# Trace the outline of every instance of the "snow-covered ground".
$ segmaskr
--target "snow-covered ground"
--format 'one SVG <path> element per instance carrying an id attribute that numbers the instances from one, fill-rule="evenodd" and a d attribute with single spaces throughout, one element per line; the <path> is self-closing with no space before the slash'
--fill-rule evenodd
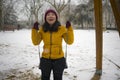
<path id="1" fill-rule="evenodd" d="M 0 32 L 0 80 L 40 80 L 40 75 L 41 73 L 39 69 L 38 70 L 39 59 L 38 50 L 38 46 L 34 46 L 31 41 L 31 30 L 19 30 L 21 31 L 17 31 L 11 32 L 13 31 Z M 63 80 L 92 80 L 90 79 L 98 80 L 99 76 L 95 76 L 94 74 L 96 69 L 95 68 L 96 64 L 95 37 L 95 31 L 93 30 L 74 30 L 75 40 L 73 44 L 68 46 L 68 55 L 67 60 L 68 66 L 69 68 L 64 70 Z M 101 80 L 120 80 L 120 39 L 119 35 L 117 31 L 107 31 L 103 32 L 103 68 L 102 75 L 100 79 Z M 41 53 L 42 51 L 42 47 L 43 43 L 41 43 L 40 48 Z M 64 52 L 65 50 L 65 43 L 63 42 Z M 51 76 L 51 80 L 52 80 L 52 74 Z M 117 63 L 117 67 L 116 65 Z"/>

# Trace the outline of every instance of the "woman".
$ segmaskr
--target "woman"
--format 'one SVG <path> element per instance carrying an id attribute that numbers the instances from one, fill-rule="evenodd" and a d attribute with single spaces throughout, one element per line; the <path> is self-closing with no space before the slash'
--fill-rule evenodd
<path id="1" fill-rule="evenodd" d="M 32 41 L 34 45 L 39 45 L 42 40 L 43 40 L 44 45 L 43 48 L 42 56 L 40 60 L 41 77 L 42 80 L 50 80 L 51 69 L 52 71 L 53 69 L 53 72 L 54 80 L 62 80 L 63 71 L 64 71 L 66 64 L 64 56 L 64 53 L 62 49 L 62 39 L 64 39 L 67 44 L 72 44 L 74 40 L 73 30 L 71 25 L 69 21 L 66 23 L 66 27 L 62 26 L 58 20 L 58 18 L 57 14 L 54 10 L 50 9 L 51 10 L 47 10 L 45 14 L 45 18 L 44 16 L 45 21 L 43 25 L 41 26 L 43 27 L 38 28 L 38 24 L 39 24 L 38 22 L 34 23 L 34 25 L 32 29 Z"/>

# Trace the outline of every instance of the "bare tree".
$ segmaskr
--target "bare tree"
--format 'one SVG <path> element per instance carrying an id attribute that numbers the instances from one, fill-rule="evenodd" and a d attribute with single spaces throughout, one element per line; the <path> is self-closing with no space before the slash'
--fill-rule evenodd
<path id="1" fill-rule="evenodd" d="M 45 1 L 41 0 L 23 0 L 24 2 L 24 7 L 23 11 L 28 18 L 30 23 L 29 25 L 31 25 L 33 21 L 38 21 L 38 15 L 39 11 L 43 5 L 43 2 Z M 34 19 L 33 20 L 33 18 L 34 18 Z"/>
<path id="2" fill-rule="evenodd" d="M 115 25 L 115 21 L 112 11 L 109 0 L 104 0 L 103 3 L 103 28 L 104 30 L 109 29 L 114 29 L 117 28 L 113 25 Z"/>
<path id="3" fill-rule="evenodd" d="M 3 0 L 0 0 L 0 31 L 2 29 L 3 25 L 3 21 L 2 14 L 3 16 L 2 11 Z"/>
<path id="4" fill-rule="evenodd" d="M 0 0 L 0 28 L 2 29 L 5 27 L 3 26 L 7 24 L 8 25 L 15 25 L 17 22 L 17 18 L 16 13 L 14 7 L 15 2 L 16 4 L 16 0 Z"/>
<path id="5" fill-rule="evenodd" d="M 14 8 L 14 6 L 16 2 L 16 0 L 8 0 L 10 1 L 6 1 L 5 4 L 3 11 L 4 9 L 3 14 L 4 12 L 4 24 L 8 24 L 9 26 L 9 24 L 14 25 L 16 25 L 17 21 L 17 17 L 16 12 Z"/>
<path id="6" fill-rule="evenodd" d="M 66 0 L 44 0 L 53 6 L 58 13 L 59 17 L 60 15 L 60 14 L 64 9 L 70 2 L 72 0 L 67 0 L 67 3 Z"/>

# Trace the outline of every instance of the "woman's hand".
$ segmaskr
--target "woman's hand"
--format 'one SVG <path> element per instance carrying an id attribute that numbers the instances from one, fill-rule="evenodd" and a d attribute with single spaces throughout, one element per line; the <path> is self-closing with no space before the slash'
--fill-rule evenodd
<path id="1" fill-rule="evenodd" d="M 66 24 L 66 28 L 69 28 L 71 25 L 70 21 L 67 21 Z"/>
<path id="2" fill-rule="evenodd" d="M 33 29 L 39 30 L 38 25 L 40 24 L 36 21 L 33 26 Z"/>

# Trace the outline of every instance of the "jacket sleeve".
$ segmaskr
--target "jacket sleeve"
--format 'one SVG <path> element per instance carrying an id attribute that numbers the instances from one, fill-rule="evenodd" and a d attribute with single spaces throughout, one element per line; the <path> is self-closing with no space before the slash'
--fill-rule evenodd
<path id="1" fill-rule="evenodd" d="M 41 30 L 38 31 L 34 29 L 32 29 L 31 34 L 32 43 L 35 45 L 39 45 L 42 39 L 41 32 Z"/>
<path id="2" fill-rule="evenodd" d="M 70 45 L 71 44 L 74 42 L 74 35 L 72 26 L 71 26 L 65 31 L 67 32 L 63 34 L 64 41 L 68 44 Z"/>

